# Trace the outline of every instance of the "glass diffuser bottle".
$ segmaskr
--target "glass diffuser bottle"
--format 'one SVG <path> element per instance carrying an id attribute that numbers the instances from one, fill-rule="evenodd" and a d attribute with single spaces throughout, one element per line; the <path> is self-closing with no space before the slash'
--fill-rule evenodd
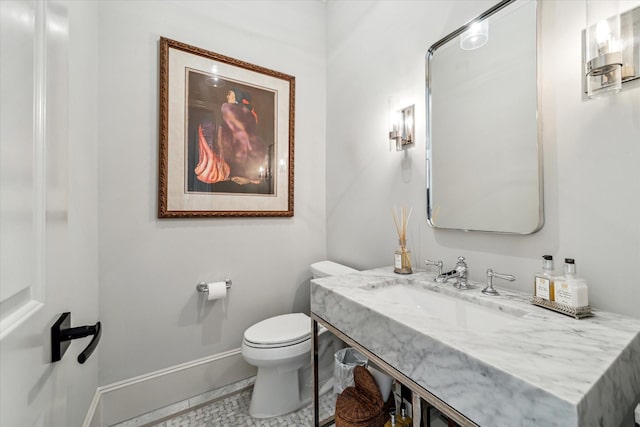
<path id="1" fill-rule="evenodd" d="M 400 221 L 394 209 L 393 212 L 393 217 L 399 241 L 400 248 L 394 252 L 394 272 L 401 274 L 412 274 L 411 251 L 407 250 L 406 242 L 407 242 L 406 236 L 408 221 L 411 214 L 411 209 L 407 210 L 406 208 L 402 207 L 400 212 L 401 216 Z"/>

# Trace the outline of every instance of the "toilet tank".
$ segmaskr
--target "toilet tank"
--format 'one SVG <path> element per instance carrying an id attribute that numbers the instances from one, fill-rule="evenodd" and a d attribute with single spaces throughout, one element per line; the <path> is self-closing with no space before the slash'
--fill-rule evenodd
<path id="1" fill-rule="evenodd" d="M 341 264 L 330 261 L 321 261 L 311 264 L 310 268 L 313 278 L 319 278 L 354 273 L 359 271 Z"/>

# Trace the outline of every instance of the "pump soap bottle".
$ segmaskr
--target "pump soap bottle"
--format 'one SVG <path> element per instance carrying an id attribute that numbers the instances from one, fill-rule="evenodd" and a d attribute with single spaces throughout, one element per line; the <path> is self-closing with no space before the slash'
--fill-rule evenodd
<path id="1" fill-rule="evenodd" d="M 534 296 L 549 301 L 554 301 L 555 297 L 554 286 L 555 276 L 553 271 L 554 269 L 553 257 L 550 255 L 543 255 L 543 271 L 535 273 L 534 292 Z"/>
<path id="2" fill-rule="evenodd" d="M 413 424 L 412 419 L 411 417 L 407 415 L 407 411 L 404 402 L 401 405 L 401 413 L 399 419 L 400 426 L 405 427 L 411 427 Z"/>
<path id="3" fill-rule="evenodd" d="M 572 307 L 577 308 L 588 306 L 588 288 L 585 280 L 580 278 L 576 277 L 576 271 L 575 260 L 571 258 L 566 258 L 564 266 L 564 276 L 556 280 L 555 287 L 555 301 L 558 303 L 568 305 Z"/>
<path id="4" fill-rule="evenodd" d="M 392 409 L 389 414 L 390 415 L 390 419 L 384 424 L 384 427 L 399 427 L 397 423 L 395 409 Z"/>

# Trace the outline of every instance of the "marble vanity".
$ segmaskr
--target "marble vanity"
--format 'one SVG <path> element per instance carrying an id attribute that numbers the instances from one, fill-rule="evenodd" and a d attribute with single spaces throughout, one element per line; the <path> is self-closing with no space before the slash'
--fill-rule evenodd
<path id="1" fill-rule="evenodd" d="M 632 412 L 640 399 L 640 319 L 594 310 L 595 317 L 578 320 L 531 304 L 529 294 L 498 288 L 500 296 L 488 296 L 481 293 L 483 284 L 473 283 L 475 289 L 460 291 L 451 285 L 434 283 L 434 274 L 425 272 L 403 275 L 394 274 L 390 267 L 352 274 L 311 280 L 311 313 L 313 330 L 320 323 L 339 336 L 377 358 L 394 377 L 407 382 L 414 393 L 430 403 L 450 410 L 459 425 L 498 426 L 531 426 L 560 427 L 619 426 Z"/>

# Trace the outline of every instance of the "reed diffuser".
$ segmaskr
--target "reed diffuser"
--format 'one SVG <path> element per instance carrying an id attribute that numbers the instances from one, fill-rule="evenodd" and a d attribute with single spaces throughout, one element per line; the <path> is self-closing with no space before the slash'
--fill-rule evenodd
<path id="1" fill-rule="evenodd" d="M 404 274 L 412 274 L 411 252 L 406 247 L 406 238 L 408 221 L 411 215 L 412 209 L 407 210 L 404 206 L 400 210 L 400 221 L 395 209 L 392 209 L 393 217 L 399 241 L 400 249 L 395 251 L 394 270 L 395 273 Z"/>

